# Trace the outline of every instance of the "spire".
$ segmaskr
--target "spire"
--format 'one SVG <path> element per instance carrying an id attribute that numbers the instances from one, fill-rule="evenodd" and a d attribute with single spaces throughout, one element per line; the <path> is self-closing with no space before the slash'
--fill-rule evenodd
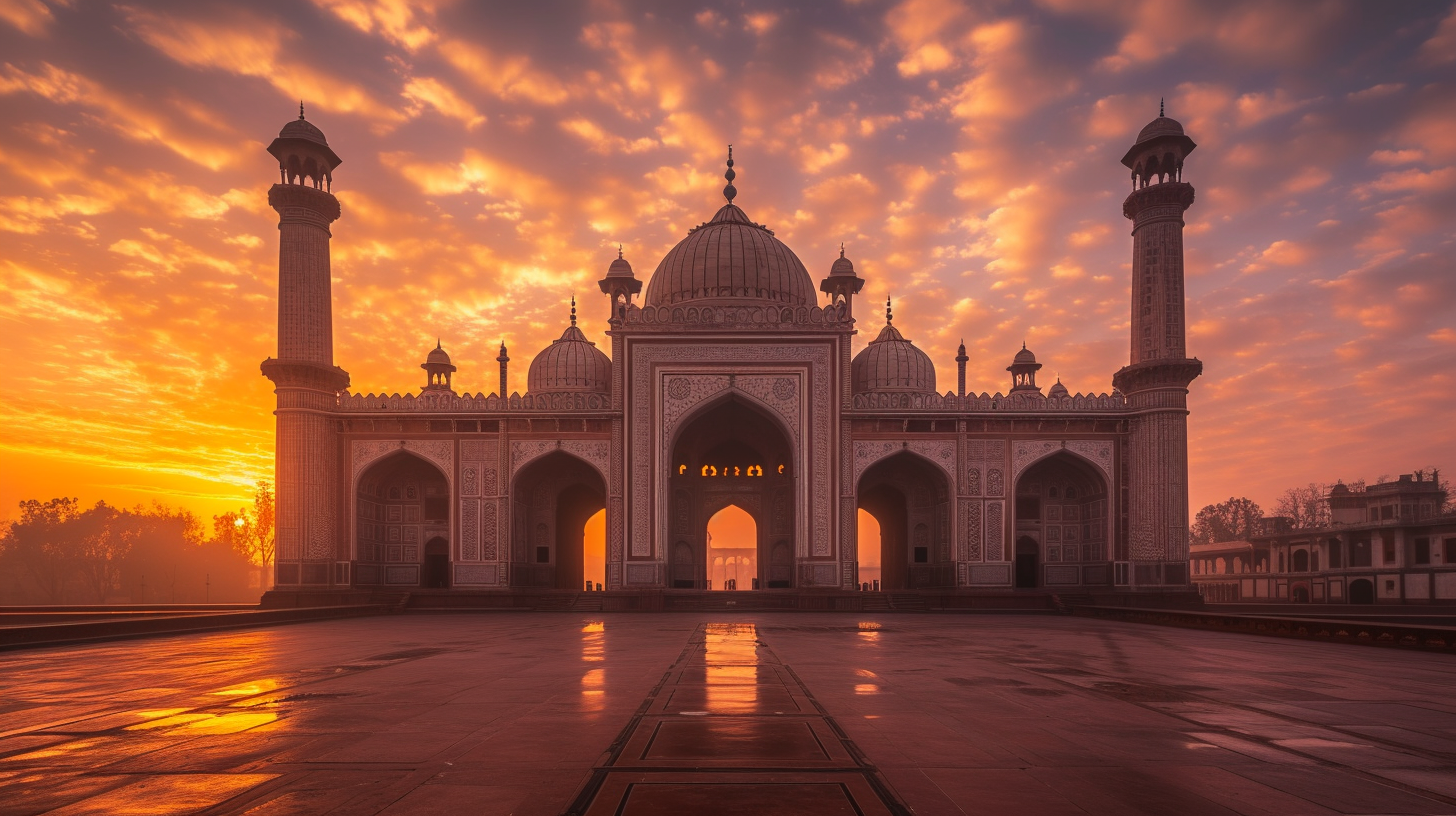
<path id="1" fill-rule="evenodd" d="M 442 350 L 441 342 L 441 338 L 437 335 L 437 350 Z"/>
<path id="2" fill-rule="evenodd" d="M 576 305 L 574 295 L 574 293 L 571 298 L 570 320 L 571 326 L 575 327 L 577 322 Z"/>
<path id="3" fill-rule="evenodd" d="M 729 204 L 732 204 L 737 192 L 732 182 L 736 178 L 736 174 L 733 169 L 734 165 L 734 161 L 732 157 L 732 145 L 729 143 L 728 148 L 727 169 L 725 173 L 725 178 L 728 183 L 722 191 Z"/>
<path id="4" fill-rule="evenodd" d="M 299 110 L 300 109 L 299 115 L 299 119 L 301 120 L 305 119 L 304 110 L 304 104 L 302 100 L 300 100 Z"/>

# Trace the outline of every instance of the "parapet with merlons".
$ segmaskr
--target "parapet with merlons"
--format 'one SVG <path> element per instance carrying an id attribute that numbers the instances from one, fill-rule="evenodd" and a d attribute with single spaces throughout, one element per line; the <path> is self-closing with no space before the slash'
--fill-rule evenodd
<path id="1" fill-rule="evenodd" d="M 852 408 L 857 411 L 916 411 L 958 413 L 979 412 L 1105 411 L 1112 412 L 1127 410 L 1127 400 L 1121 393 L 1103 394 L 1079 394 L 1062 397 L 1051 397 L 1038 394 L 968 394 L 962 397 L 952 392 L 937 394 L 872 392 L 853 395 Z"/>
<path id="2" fill-rule="evenodd" d="M 513 394 L 506 398 L 493 394 L 456 394 L 433 391 L 420 394 L 342 394 L 337 409 L 342 412 L 429 412 L 452 413 L 517 411 L 554 412 L 599 412 L 611 409 L 610 394 L 574 392 Z"/>

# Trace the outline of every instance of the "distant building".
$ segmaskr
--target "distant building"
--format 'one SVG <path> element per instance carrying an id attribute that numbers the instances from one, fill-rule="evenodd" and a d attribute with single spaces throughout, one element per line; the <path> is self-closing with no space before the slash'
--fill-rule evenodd
<path id="1" fill-rule="evenodd" d="M 1436 472 L 1401 475 L 1398 480 L 1355 490 L 1338 483 L 1328 497 L 1332 521 L 1329 527 L 1294 529 L 1286 517 L 1264 518 L 1262 533 L 1247 540 L 1191 545 L 1191 576 L 1207 602 L 1379 603 L 1428 603 L 1434 601 L 1456 601 L 1456 514 L 1441 514 L 1448 494 L 1440 486 Z"/>

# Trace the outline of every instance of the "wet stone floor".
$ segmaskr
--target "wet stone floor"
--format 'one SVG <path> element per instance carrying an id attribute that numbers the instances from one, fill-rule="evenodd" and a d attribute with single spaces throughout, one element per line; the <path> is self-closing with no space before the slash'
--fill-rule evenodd
<path id="1" fill-rule="evenodd" d="M 1456 659 L 1444 655 L 1043 616 L 772 614 L 759 615 L 487 613 L 390 616 L 0 654 L 0 814 L 691 814 L 1271 814 L 1456 814 Z"/>

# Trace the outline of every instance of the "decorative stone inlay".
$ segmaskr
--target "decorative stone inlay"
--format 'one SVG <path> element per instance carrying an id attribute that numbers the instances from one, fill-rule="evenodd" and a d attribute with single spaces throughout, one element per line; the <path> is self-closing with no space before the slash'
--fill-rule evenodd
<path id="1" fill-rule="evenodd" d="M 474 565 L 456 564 L 454 570 L 454 583 L 458 585 L 491 585 L 496 583 L 497 569 L 496 565 Z"/>
<path id="2" fill-rule="evenodd" d="M 986 519 L 987 561 L 1003 561 L 1004 526 L 1003 521 L 1003 502 L 988 502 L 986 508 Z"/>
<path id="3" fill-rule="evenodd" d="M 523 466 L 543 455 L 558 450 L 574 455 L 590 463 L 602 477 L 605 485 L 608 477 L 610 443 L 606 441 L 586 440 L 530 440 L 526 441 L 512 441 L 511 446 L 511 473 L 513 481 Z"/>
<path id="4" fill-rule="evenodd" d="M 460 556 L 462 560 L 469 561 L 479 560 L 479 531 L 478 522 L 479 500 L 466 498 L 462 500 L 461 513 L 461 543 Z"/>
<path id="5" fill-rule="evenodd" d="M 497 505 L 495 500 L 488 500 L 482 503 L 481 514 L 482 545 L 482 560 L 493 561 L 498 559 L 498 536 Z"/>
<path id="6" fill-rule="evenodd" d="M 797 391 L 796 380 L 784 377 L 775 380 L 772 388 L 772 392 L 777 399 L 784 400 L 790 400 L 796 395 Z"/>
<path id="7" fill-rule="evenodd" d="M 972 585 L 1005 585 L 1010 583 L 1010 566 L 1006 564 L 977 564 L 969 566 L 968 583 Z"/>
<path id="8" fill-rule="evenodd" d="M 667 392 L 670 399 L 677 400 L 682 400 L 688 397 L 691 389 L 689 381 L 683 377 L 673 377 L 669 382 Z"/>
<path id="9" fill-rule="evenodd" d="M 1061 450 L 1069 451 L 1097 466 L 1111 485 L 1112 478 L 1112 452 L 1113 442 L 1109 440 L 1072 440 L 1068 441 L 1038 440 L 1036 441 L 1016 441 L 1013 456 L 1013 478 L 1018 477 L 1024 470 L 1037 461 Z"/>
<path id="10" fill-rule="evenodd" d="M 854 484 L 857 485 L 865 470 L 876 462 L 902 451 L 909 451 L 920 455 L 940 467 L 951 483 L 955 482 L 954 464 L 956 443 L 952 441 L 930 441 L 872 440 L 870 441 L 855 441 L 854 446 Z"/>
<path id="11" fill-rule="evenodd" d="M 455 479 L 453 445 L 450 441 L 409 439 L 407 440 L 356 440 L 352 442 L 353 484 L 357 487 L 359 477 L 368 466 L 387 455 L 402 450 L 418 455 L 436 464 L 442 471 L 449 485 L 453 487 Z"/>

